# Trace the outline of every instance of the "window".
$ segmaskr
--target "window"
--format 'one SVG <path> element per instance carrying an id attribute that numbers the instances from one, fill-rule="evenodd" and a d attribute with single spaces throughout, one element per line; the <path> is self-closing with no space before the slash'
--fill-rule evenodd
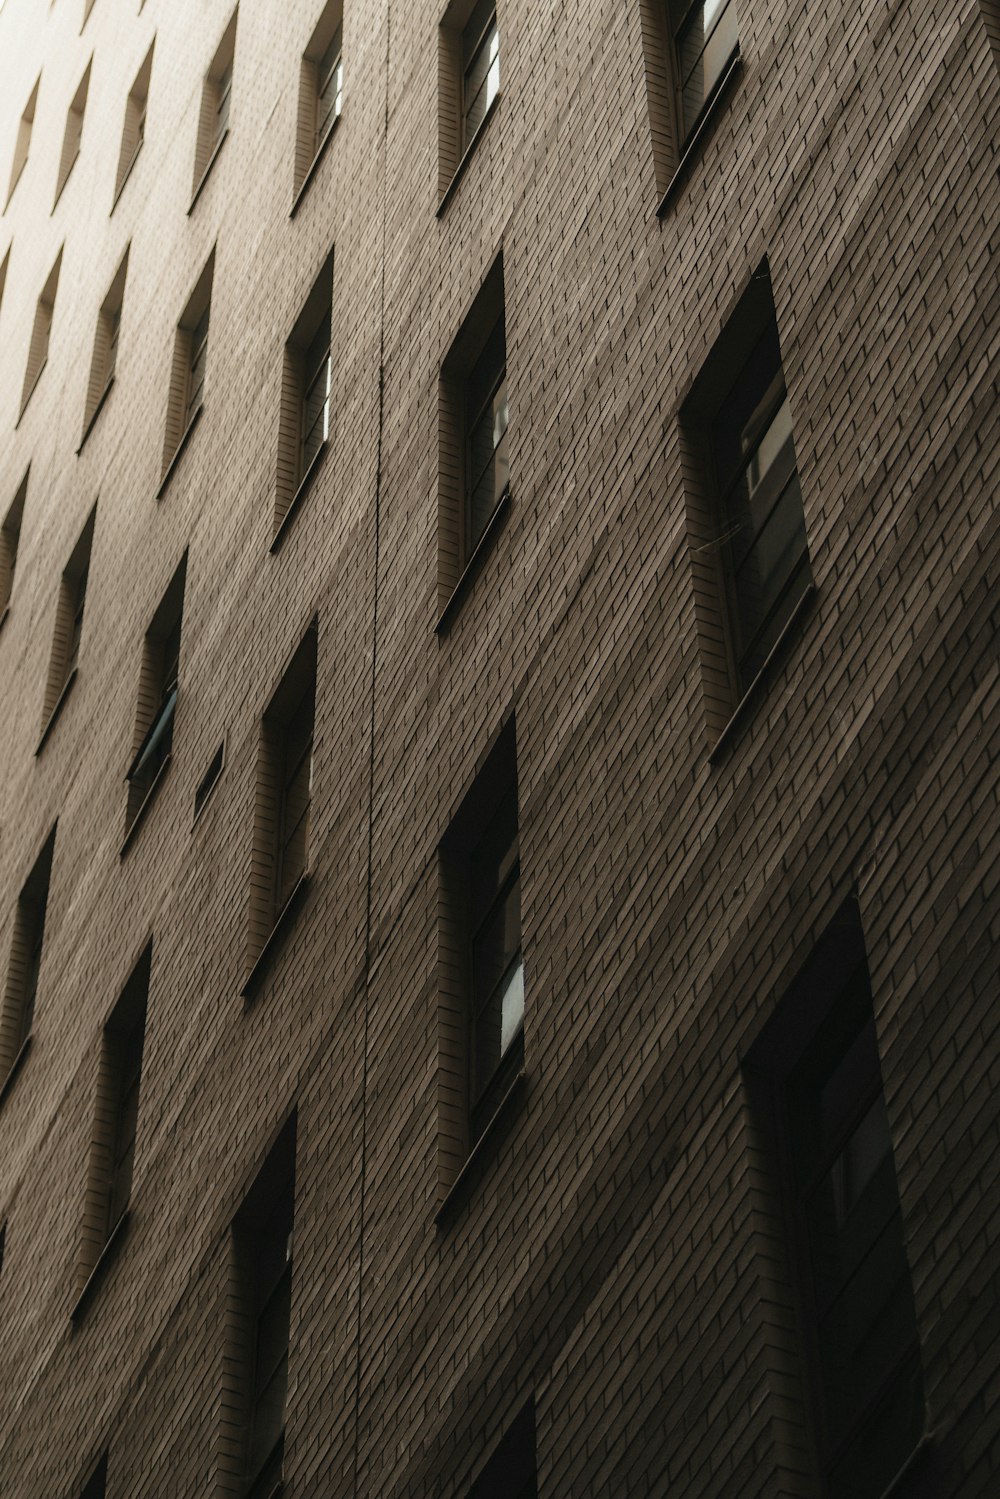
<path id="1" fill-rule="evenodd" d="M 55 834 L 53 827 L 19 895 L 15 913 L 0 1027 L 0 1087 L 12 1071 L 31 1033 L 39 982 Z"/>
<path id="2" fill-rule="evenodd" d="M 85 26 L 95 2 L 95 0 L 83 0 L 83 12 L 81 24 L 81 33 Z"/>
<path id="3" fill-rule="evenodd" d="M 537 1499 L 535 1417 L 533 1399 L 515 1418 L 472 1488 L 468 1499 Z"/>
<path id="4" fill-rule="evenodd" d="M 508 413 L 503 268 L 502 257 L 496 261 L 442 367 L 439 446 L 439 603 L 443 609 L 449 603 L 474 557 L 490 531 L 509 492 Z"/>
<path id="5" fill-rule="evenodd" d="M 301 63 L 294 189 L 296 196 L 304 189 L 341 113 L 343 89 L 342 26 L 342 0 L 329 0 L 306 47 Z"/>
<path id="6" fill-rule="evenodd" d="M 905 1250 L 891 1139 L 884 1097 L 869 975 L 856 907 L 850 902 L 839 914 L 748 1058 L 748 1088 L 760 1114 L 770 1122 L 772 1164 L 778 1169 L 792 1232 L 789 1259 L 797 1293 L 799 1324 L 808 1368 L 817 1443 L 827 1499 L 879 1499 L 923 1435 L 923 1386 L 913 1297 Z"/>
<path id="7" fill-rule="evenodd" d="M 92 64 L 88 63 L 87 67 L 70 105 L 66 123 L 58 173 L 55 199 L 57 203 L 79 153 Z"/>
<path id="8" fill-rule="evenodd" d="M 175 715 L 178 693 L 181 630 L 186 570 L 186 553 L 158 608 L 145 637 L 134 738 L 133 756 L 126 777 L 128 785 L 126 828 L 126 848 L 139 818 L 169 765 L 172 752 Z"/>
<path id="9" fill-rule="evenodd" d="M 106 1452 L 101 1458 L 81 1492 L 80 1499 L 105 1499 L 108 1456 Z"/>
<path id="10" fill-rule="evenodd" d="M 199 817 L 222 773 L 224 762 L 224 742 L 219 744 L 196 790 L 194 804 L 194 815 L 195 821 Z"/>
<path id="11" fill-rule="evenodd" d="M 37 304 L 22 395 L 21 414 L 23 414 L 32 393 L 38 381 L 47 360 L 61 265 L 62 251 L 61 249 L 41 293 Z"/>
<path id="12" fill-rule="evenodd" d="M 259 960 L 304 882 L 308 870 L 309 832 L 312 795 L 317 633 L 314 620 L 292 658 L 262 719 L 259 755 L 254 836 L 250 934 L 248 957 L 250 972 L 243 991 L 248 996 L 254 986 Z"/>
<path id="13" fill-rule="evenodd" d="M 439 159 L 438 188 L 441 212 L 465 160 L 491 112 L 500 90 L 499 38 L 495 0 L 451 0 L 439 28 Z"/>
<path id="14" fill-rule="evenodd" d="M 66 695 L 77 669 L 96 512 L 96 506 L 88 518 L 61 578 L 57 604 L 53 643 L 43 708 L 42 748 L 54 718 Z"/>
<path id="15" fill-rule="evenodd" d="M 713 104 L 737 69 L 739 54 L 737 0 L 639 0 L 647 102 L 657 186 L 665 201 L 700 135 Z"/>
<path id="16" fill-rule="evenodd" d="M 152 954 L 151 944 L 142 953 L 103 1029 L 88 1170 L 78 1282 L 82 1294 L 100 1258 L 123 1221 L 132 1191 L 145 1028 Z"/>
<path id="17" fill-rule="evenodd" d="M 10 180 L 5 208 L 9 205 L 28 158 L 40 82 L 40 75 L 32 90 L 19 122 Z"/>
<path id="18" fill-rule="evenodd" d="M 24 505 L 27 492 L 29 472 L 27 470 L 0 527 L 0 623 L 6 615 L 12 591 L 22 525 Z"/>
<path id="19" fill-rule="evenodd" d="M 280 530 L 299 491 L 325 447 L 328 439 L 331 378 L 331 333 L 333 257 L 331 252 L 320 272 L 286 345 L 284 357 L 275 518 L 275 533 Z"/>
<path id="20" fill-rule="evenodd" d="M 114 203 L 118 199 L 141 149 L 145 138 L 147 106 L 153 56 L 153 45 L 151 44 L 128 95 L 114 193 Z"/>
<path id="21" fill-rule="evenodd" d="M 120 326 L 128 262 L 129 250 L 127 249 L 99 311 L 85 407 L 82 446 L 109 392 L 114 379 L 117 361 Z"/>
<path id="22" fill-rule="evenodd" d="M 453 1119 L 456 1131 L 443 1142 L 447 1156 L 461 1161 L 484 1132 L 524 1066 L 524 979 L 520 911 L 520 871 L 515 733 L 513 722 L 506 727 L 461 806 L 440 847 L 440 869 L 444 914 L 439 935 L 444 1085 L 449 1095 L 443 1099 L 442 1117 Z M 465 1075 L 464 1089 L 455 1081 Z"/>
<path id="23" fill-rule="evenodd" d="M 494 0 L 478 0 L 462 32 L 462 146 L 463 152 L 469 147 L 483 122 L 490 106 L 499 92 L 499 41 Z"/>
<path id="24" fill-rule="evenodd" d="M 233 1223 L 231 1280 L 227 1321 L 230 1347 L 226 1364 L 224 1401 L 230 1430 L 221 1450 L 233 1490 L 248 1499 L 272 1499 L 279 1491 L 283 1472 L 291 1310 L 295 1173 L 295 1120 L 294 1115 L 276 1141 Z"/>
<path id="25" fill-rule="evenodd" d="M 234 11 L 221 39 L 204 80 L 195 157 L 192 207 L 228 133 L 238 11 Z"/>
<path id="26" fill-rule="evenodd" d="M 2 308 L 3 298 L 9 264 L 11 249 L 9 244 L 8 248 L 0 262 L 0 308 Z"/>
<path id="27" fill-rule="evenodd" d="M 201 411 L 206 373 L 215 253 L 214 249 L 189 299 L 176 331 L 167 416 L 161 485 L 169 475 L 187 436 Z"/>
<path id="28" fill-rule="evenodd" d="M 711 726 L 720 731 L 756 680 L 813 587 L 789 406 L 767 269 L 758 272 L 706 364 L 682 412 L 682 439 L 691 461 L 685 463 L 689 533 L 706 690 Z"/>

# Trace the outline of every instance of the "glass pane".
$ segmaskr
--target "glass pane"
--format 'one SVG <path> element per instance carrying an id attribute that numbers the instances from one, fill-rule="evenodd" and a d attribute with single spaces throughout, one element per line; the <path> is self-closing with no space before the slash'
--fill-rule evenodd
<path id="1" fill-rule="evenodd" d="M 677 36 L 678 65 L 681 77 L 683 132 L 686 137 L 693 128 L 704 105 L 711 94 L 738 39 L 738 17 L 735 3 L 724 4 L 722 0 L 707 0 L 707 4 L 695 6 Z"/>
<path id="2" fill-rule="evenodd" d="M 331 361 L 328 351 L 306 390 L 303 418 L 303 438 L 302 469 L 304 473 L 322 444 L 328 437 L 329 400 L 331 376 Z"/>
<path id="3" fill-rule="evenodd" d="M 495 19 L 491 24 L 466 71 L 463 89 L 464 111 L 463 149 L 468 146 L 482 122 L 489 107 L 499 90 L 499 39 Z"/>
<path id="4" fill-rule="evenodd" d="M 499 1004 L 498 988 L 513 959 L 520 952 L 520 878 L 515 876 L 501 892 L 476 933 L 473 948 L 473 976 L 476 1011 L 481 1012 L 487 1004 Z"/>
<path id="5" fill-rule="evenodd" d="M 316 149 L 321 145 L 331 122 L 341 114 L 343 69 L 342 62 L 342 28 L 338 27 L 317 67 Z"/>

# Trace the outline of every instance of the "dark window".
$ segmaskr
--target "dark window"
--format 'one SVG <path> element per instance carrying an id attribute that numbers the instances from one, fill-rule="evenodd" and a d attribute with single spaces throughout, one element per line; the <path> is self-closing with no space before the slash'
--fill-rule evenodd
<path id="1" fill-rule="evenodd" d="M 283 366 L 274 526 L 277 535 L 303 484 L 329 440 L 332 369 L 331 346 L 332 334 L 333 252 L 325 259 L 286 343 Z"/>
<path id="2" fill-rule="evenodd" d="M 62 250 L 60 250 L 37 303 L 22 394 L 22 414 L 47 362 L 54 315 L 54 310 L 60 275 Z"/>
<path id="3" fill-rule="evenodd" d="M 818 1442 L 829 1499 L 879 1499 L 923 1435 L 923 1388 L 916 1320 L 880 1066 L 871 988 L 855 907 L 848 906 L 828 933 L 756 1050 L 771 1053 L 779 1154 L 794 1231 L 792 1237 L 807 1358 L 811 1368 Z"/>
<path id="4" fill-rule="evenodd" d="M 179 668 L 186 561 L 186 556 L 173 579 L 145 637 L 136 728 L 138 742 L 127 775 L 129 787 L 127 821 L 129 828 L 156 784 L 172 753 L 174 720 L 179 687 Z"/>
<path id="5" fill-rule="evenodd" d="M 509 471 L 507 444 L 508 405 L 507 398 L 505 333 L 502 309 L 469 376 L 467 403 L 466 506 L 466 548 L 468 555 L 474 550 L 508 485 Z"/>
<path id="6" fill-rule="evenodd" d="M 4 613 L 11 595 L 16 566 L 29 476 L 27 471 L 0 527 L 0 617 Z"/>
<path id="7" fill-rule="evenodd" d="M 53 827 L 18 897 L 0 1028 L 0 1083 L 5 1078 L 32 1030 L 42 958 L 55 832 Z"/>
<path id="8" fill-rule="evenodd" d="M 338 24 L 318 61 L 317 75 L 316 120 L 314 136 L 314 153 L 321 146 L 333 122 L 341 114 L 343 78 L 342 45 L 342 25 Z"/>
<path id="9" fill-rule="evenodd" d="M 291 710 L 283 728 L 278 790 L 279 817 L 275 877 L 275 916 L 281 911 L 306 868 L 308 849 L 308 830 L 312 788 L 314 701 L 314 682 L 309 682 Z"/>
<path id="10" fill-rule="evenodd" d="M 57 181 L 55 199 L 58 200 L 80 151 L 84 116 L 89 88 L 91 66 L 89 62 L 85 73 L 71 103 L 67 116 Z"/>
<path id="11" fill-rule="evenodd" d="M 238 12 L 234 10 L 220 41 L 207 72 L 203 83 L 194 168 L 193 192 L 196 199 L 222 143 L 228 134 Z"/>
<path id="12" fill-rule="evenodd" d="M 468 1499 L 537 1499 L 535 1419 L 534 1401 L 530 1401 L 514 1420 L 472 1488 Z"/>
<path id="13" fill-rule="evenodd" d="M 221 775 L 224 762 L 224 743 L 220 743 L 209 764 L 196 790 L 194 806 L 194 813 L 195 819 L 199 816 Z"/>
<path id="14" fill-rule="evenodd" d="M 108 1123 L 107 1156 L 108 1171 L 104 1220 L 105 1243 L 123 1215 L 131 1197 L 151 953 L 148 948 L 124 991 L 104 1032 L 106 1079 L 106 1108 L 102 1110 Z"/>
<path id="15" fill-rule="evenodd" d="M 300 471 L 305 473 L 322 445 L 327 440 L 329 428 L 329 404 L 331 371 L 330 326 L 328 317 L 323 320 L 304 356 L 302 435 Z"/>
<path id="16" fill-rule="evenodd" d="M 478 0 L 462 32 L 462 149 L 467 149 L 481 125 L 491 103 L 498 93 L 500 80 L 499 41 L 494 0 Z"/>
<path id="17" fill-rule="evenodd" d="M 43 739 L 78 665 L 96 514 L 96 509 L 89 517 L 61 577 L 50 661 L 43 707 Z"/>
<path id="18" fill-rule="evenodd" d="M 40 80 L 40 75 L 32 90 L 19 122 L 5 209 L 9 204 L 20 177 L 27 162 L 37 103 Z"/>
<path id="19" fill-rule="evenodd" d="M 107 1454 L 104 1453 L 81 1493 L 81 1499 L 105 1499 L 106 1490 Z"/>
<path id="20" fill-rule="evenodd" d="M 114 191 L 115 203 L 122 190 L 142 147 L 145 135 L 147 107 L 154 47 L 151 45 L 128 95 Z"/>
<path id="21" fill-rule="evenodd" d="M 236 1359 L 247 1421 L 242 1478 L 245 1499 L 272 1499 L 282 1481 L 288 1378 L 293 1246 L 295 1125 L 294 1118 L 279 1137 L 234 1223 L 234 1249 L 238 1294 L 244 1306 L 246 1322 L 242 1357 Z"/>
<path id="22" fill-rule="evenodd" d="M 677 91 L 680 138 L 682 142 L 692 133 L 725 70 L 727 64 L 738 44 L 738 21 L 736 0 L 668 0 L 668 17 L 676 64 L 675 86 Z"/>
<path id="23" fill-rule="evenodd" d="M 202 402 L 207 354 L 209 327 L 210 306 L 206 306 L 200 315 L 190 334 L 190 350 L 186 400 L 184 415 L 185 428 Z"/>
<path id="24" fill-rule="evenodd" d="M 84 417 L 83 441 L 85 440 L 114 379 L 117 361 L 121 318 L 123 304 L 129 253 L 127 249 L 103 302 L 98 315 Z"/>
<path id="25" fill-rule="evenodd" d="M 162 474 L 165 479 L 184 440 L 203 404 L 209 338 L 215 250 L 213 249 L 179 321 L 176 331 L 162 465 Z"/>

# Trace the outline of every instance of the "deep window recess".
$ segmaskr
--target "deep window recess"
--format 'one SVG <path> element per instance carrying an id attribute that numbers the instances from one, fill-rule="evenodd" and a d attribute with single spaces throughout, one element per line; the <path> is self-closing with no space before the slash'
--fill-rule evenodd
<path id="1" fill-rule="evenodd" d="M 40 80 L 40 75 L 34 86 L 20 118 L 5 208 L 8 206 L 28 158 L 37 102 Z"/>
<path id="2" fill-rule="evenodd" d="M 294 192 L 297 200 L 341 114 L 343 101 L 343 0 L 330 0 L 323 10 L 301 60 L 294 177 Z"/>
<path id="3" fill-rule="evenodd" d="M 792 425 L 767 268 L 757 271 L 748 291 L 713 350 L 682 412 L 682 437 L 692 459 L 685 464 L 689 537 L 710 721 L 719 730 L 748 691 L 811 588 L 812 581 Z"/>
<path id="4" fill-rule="evenodd" d="M 78 664 L 96 513 L 96 507 L 88 519 L 64 570 L 60 582 L 52 649 L 43 707 L 43 730 L 48 723 Z"/>
<path id="5" fill-rule="evenodd" d="M 184 440 L 200 411 L 203 404 L 208 352 L 215 252 L 214 248 L 183 312 L 176 331 L 162 464 L 162 476 L 165 480 Z"/>
<path id="6" fill-rule="evenodd" d="M 80 151 L 84 118 L 91 72 L 91 62 L 87 67 L 68 110 L 56 186 L 55 201 L 59 199 Z"/>
<path id="7" fill-rule="evenodd" d="M 217 48 L 203 83 L 194 168 L 193 193 L 196 197 L 229 130 L 230 108 L 238 11 L 234 11 Z"/>
<path id="8" fill-rule="evenodd" d="M 130 829 L 160 778 L 172 753 L 175 714 L 178 695 L 181 634 L 186 568 L 185 554 L 145 635 L 132 759 L 126 777 L 128 784 L 126 831 Z"/>
<path id="9" fill-rule="evenodd" d="M 233 1223 L 233 1266 L 228 1315 L 227 1408 L 241 1417 L 227 1442 L 224 1460 L 237 1491 L 247 1499 L 271 1499 L 279 1492 L 283 1476 L 292 1289 L 295 1168 L 295 1117 L 282 1131 Z"/>
<path id="10" fill-rule="evenodd" d="M 0 526 L 0 619 L 5 614 L 11 596 L 20 541 L 24 507 L 28 484 L 29 473 L 27 470 Z"/>
<path id="11" fill-rule="evenodd" d="M 153 57 L 153 44 L 151 44 L 128 95 L 114 191 L 115 203 L 120 194 L 138 156 L 145 139 L 147 107 Z"/>
<path id="12" fill-rule="evenodd" d="M 508 390 L 503 268 L 502 255 L 494 264 L 442 366 L 439 409 L 439 604 L 443 608 L 448 604 L 509 491 Z"/>
<path id="13" fill-rule="evenodd" d="M 499 38 L 494 0 L 478 0 L 462 32 L 462 151 L 470 145 L 485 117 L 487 110 L 499 92 L 500 80 Z"/>
<path id="14" fill-rule="evenodd" d="M 520 864 L 515 736 L 513 722 L 503 732 L 442 840 L 440 855 L 441 899 L 439 938 L 440 1027 L 442 1058 L 441 1119 L 450 1123 L 443 1131 L 441 1145 L 442 1185 L 447 1189 L 468 1153 L 482 1135 L 524 1065 L 524 1029 L 525 997 L 521 931 Z"/>
<path id="15" fill-rule="evenodd" d="M 331 251 L 320 271 L 285 347 L 283 371 L 274 529 L 278 532 L 303 482 L 329 439 L 330 421 L 333 255 Z"/>
<path id="16" fill-rule="evenodd" d="M 472 1488 L 468 1499 L 537 1499 L 535 1415 L 533 1399 L 515 1418 Z"/>
<path id="17" fill-rule="evenodd" d="M 101 1458 L 86 1484 L 81 1492 L 80 1499 L 105 1499 L 106 1491 L 106 1481 L 108 1456 L 106 1452 Z"/>
<path id="18" fill-rule="evenodd" d="M 99 311 L 94 344 L 84 417 L 83 437 L 87 435 L 114 379 L 117 361 L 120 329 L 129 253 L 127 248 Z"/>
<path id="19" fill-rule="evenodd" d="M 22 415 L 47 361 L 61 266 L 62 252 L 61 248 L 37 302 L 22 395 L 21 412 Z"/>
<path id="20" fill-rule="evenodd" d="M 42 960 L 52 861 L 56 829 L 53 827 L 18 897 L 0 1022 L 0 1086 L 4 1081 L 32 1031 Z"/>
<path id="21" fill-rule="evenodd" d="M 215 787 L 221 775 L 224 762 L 224 742 L 219 744 L 196 790 L 194 804 L 194 817 L 197 819 Z"/>
<path id="22" fill-rule="evenodd" d="M 923 1436 L 924 1410 L 920 1350 L 883 1087 L 870 981 L 856 908 L 850 903 L 840 914 L 747 1060 L 760 1103 L 770 1094 L 774 1158 L 780 1165 L 791 1228 L 790 1257 L 798 1290 L 800 1320 L 811 1389 L 819 1453 L 827 1499 L 879 1499 Z"/>
<path id="23" fill-rule="evenodd" d="M 249 993 L 255 965 L 308 871 L 310 819 L 312 798 L 317 632 L 314 620 L 296 651 L 262 719 L 258 766 L 252 869 L 251 915 L 248 948 L 248 981 L 243 993 Z"/>
<path id="24" fill-rule="evenodd" d="M 668 0 L 668 15 L 675 62 L 675 81 L 680 139 L 684 141 L 692 134 L 738 43 L 738 20 L 736 0 Z"/>

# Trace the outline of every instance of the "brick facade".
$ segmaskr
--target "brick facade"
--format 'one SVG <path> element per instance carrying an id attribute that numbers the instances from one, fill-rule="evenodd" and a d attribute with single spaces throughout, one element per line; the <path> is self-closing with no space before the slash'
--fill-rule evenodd
<path id="1" fill-rule="evenodd" d="M 7 0 L 0 8 L 0 192 L 39 76 L 27 158 L 0 223 L 0 525 L 28 476 L 0 650 L 0 984 L 7 984 L 20 892 L 56 826 L 31 1039 L 0 1096 L 0 1493 L 13 1499 L 77 1499 L 104 1451 L 112 1499 L 244 1495 L 229 1350 L 241 1318 L 231 1224 L 294 1113 L 294 1241 L 283 1493 L 463 1499 L 531 1397 L 540 1496 L 823 1496 L 825 1488 L 785 1223 L 744 1069 L 777 1007 L 845 900 L 855 900 L 864 937 L 923 1369 L 926 1438 L 892 1493 L 906 1499 L 994 1494 L 999 1460 L 998 1178 L 1000 406 L 1000 21 L 995 0 L 738 0 L 740 58 L 684 163 L 668 122 L 655 0 L 551 5 L 499 0 L 500 92 L 456 175 L 443 74 L 468 15 L 457 6 L 343 0 L 343 110 L 307 177 L 300 88 L 320 0 L 239 0 L 227 131 L 191 202 L 207 75 L 235 11 L 220 0 Z M 815 592 L 725 736 L 699 614 L 698 480 L 682 414 L 700 373 L 763 262 L 770 273 Z M 449 1072 L 464 1043 L 448 968 L 457 947 L 441 845 L 504 731 L 515 736 L 525 999 L 523 1079 L 465 1166 Z M 510 498 L 445 617 L 452 586 L 456 380 L 443 367 L 501 253 L 509 416 Z M 267 925 L 255 878 L 274 791 L 261 769 L 262 719 L 317 620 L 308 876 L 248 985 Z M 80 1305 L 80 1270 L 105 1025 L 152 940 L 132 1201 Z M 123 852 L 147 631 L 186 553 L 179 679 L 170 761 Z M 286 344 L 333 249 L 329 444 L 299 497 L 288 478 Z M 179 320 L 214 255 L 204 405 L 161 485 Z M 78 667 L 43 741 L 67 570 L 96 503 Z M 114 378 L 82 441 L 99 313 L 128 251 Z M 128 98 L 154 41 L 141 148 L 115 197 Z M 47 359 L 21 411 L 39 298 L 59 261 Z M 69 111 L 90 64 L 79 152 L 53 208 Z M 222 740 L 225 764 L 195 819 L 194 794 Z"/>

